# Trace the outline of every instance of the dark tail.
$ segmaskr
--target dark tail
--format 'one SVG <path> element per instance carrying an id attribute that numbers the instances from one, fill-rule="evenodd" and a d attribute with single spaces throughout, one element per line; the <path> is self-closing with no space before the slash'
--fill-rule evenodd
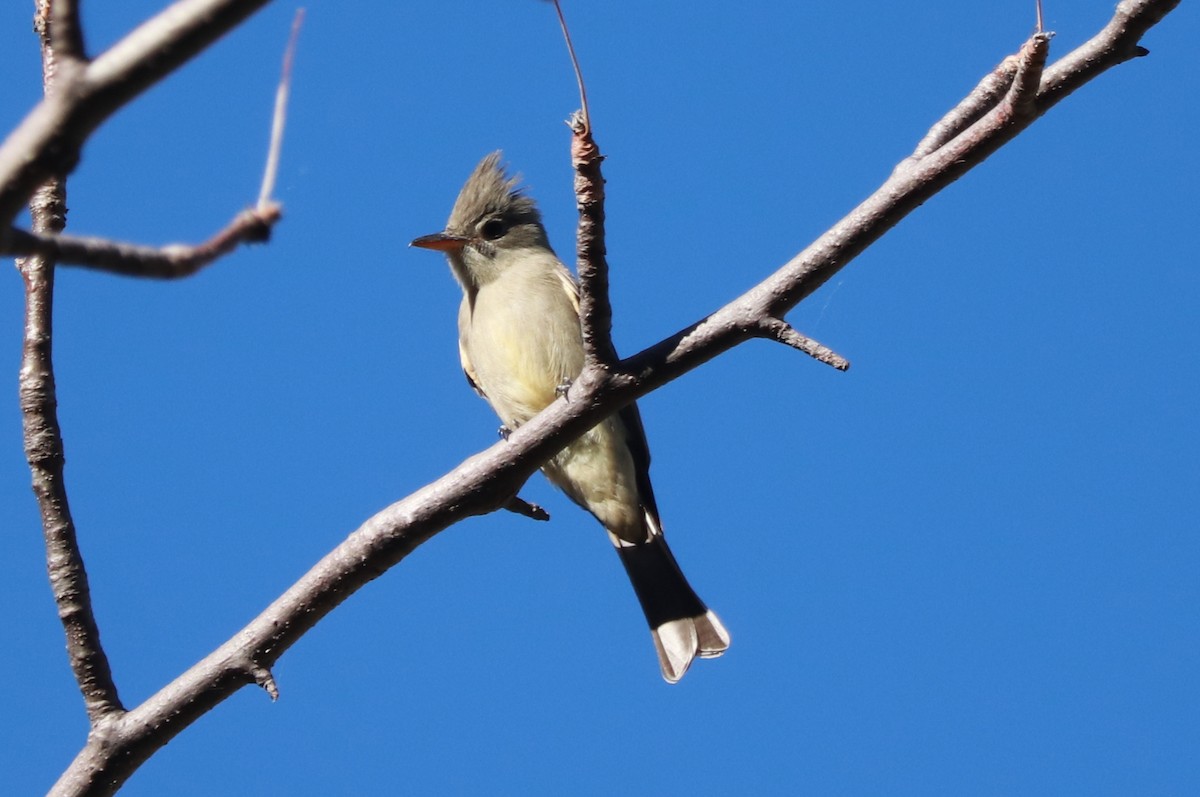
<path id="1" fill-rule="evenodd" d="M 698 597 L 686 580 L 653 517 L 647 515 L 653 530 L 647 542 L 634 545 L 612 538 L 650 626 L 664 679 L 674 684 L 682 678 L 695 657 L 709 658 L 721 655 L 730 645 L 730 636 L 718 618 Z"/>

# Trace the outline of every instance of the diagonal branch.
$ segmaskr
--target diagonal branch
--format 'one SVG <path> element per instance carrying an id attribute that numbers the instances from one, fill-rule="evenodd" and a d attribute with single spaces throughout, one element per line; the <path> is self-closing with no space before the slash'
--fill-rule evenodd
<path id="1" fill-rule="evenodd" d="M 1125 0 L 1118 9 L 1117 18 L 1096 37 L 1047 71 L 1029 113 L 1002 99 L 974 121 L 896 171 L 879 190 L 827 233 L 761 284 L 708 317 L 619 364 L 618 369 L 587 368 L 572 388 L 570 402 L 557 401 L 502 442 L 471 458 L 446 475 L 370 518 L 241 631 L 162 690 L 106 728 L 103 738 L 91 738 L 51 793 L 110 793 L 128 778 L 138 765 L 205 712 L 248 683 L 273 683 L 264 675 L 286 650 L 340 603 L 440 531 L 463 518 L 501 509 L 540 465 L 569 442 L 624 405 L 757 334 L 764 318 L 779 318 L 917 206 L 975 166 L 1072 90 L 1138 53 L 1139 36 L 1178 4 L 1178 0 Z M 1039 69 L 1036 44 L 1026 44 L 1014 73 Z"/>

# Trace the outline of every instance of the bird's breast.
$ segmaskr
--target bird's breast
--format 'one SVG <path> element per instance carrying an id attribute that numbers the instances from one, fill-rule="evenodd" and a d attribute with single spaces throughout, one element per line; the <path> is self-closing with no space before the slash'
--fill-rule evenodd
<path id="1" fill-rule="evenodd" d="M 521 280 L 499 280 L 479 289 L 472 306 L 465 306 L 460 332 L 463 345 L 481 388 L 500 417 L 510 426 L 520 425 L 554 401 L 558 386 L 577 375 L 582 366 L 582 346 L 578 317 L 564 292 L 551 281 L 533 278 Z"/>

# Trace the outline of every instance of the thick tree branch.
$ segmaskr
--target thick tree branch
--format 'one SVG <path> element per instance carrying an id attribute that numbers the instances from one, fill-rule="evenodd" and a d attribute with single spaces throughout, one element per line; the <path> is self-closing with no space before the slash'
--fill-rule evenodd
<path id="1" fill-rule="evenodd" d="M 43 527 L 50 584 L 65 634 L 69 662 L 82 694 L 91 724 L 123 711 L 92 609 L 88 580 L 69 505 L 64 476 L 65 453 L 57 413 L 56 388 L 52 362 L 54 258 L 40 254 L 18 261 L 17 267 L 24 281 L 26 306 L 23 349 L 18 390 L 23 420 L 24 444 Z M 58 233 L 66 226 L 65 179 L 53 179 L 40 188 L 31 204 L 33 228 L 41 233 Z M 54 36 L 47 4 L 40 3 L 34 20 L 42 48 L 44 90 L 47 95 L 55 93 L 58 58 L 53 44 L 63 38 Z"/>
<path id="2" fill-rule="evenodd" d="M 1139 54 L 1138 37 L 1178 4 L 1178 0 L 1126 0 L 1104 32 L 1046 72 L 1035 98 L 1027 103 L 1017 91 L 1014 102 L 1002 100 L 953 132 L 938 134 L 932 146 L 896 170 L 878 191 L 799 255 L 746 294 L 694 325 L 624 361 L 616 369 L 586 368 L 572 387 L 569 402 L 560 399 L 502 442 L 471 458 L 450 473 L 369 519 L 240 632 L 142 705 L 100 726 L 55 788 L 54 794 L 112 793 L 142 761 L 213 706 L 245 684 L 257 682 L 292 644 L 356 590 L 381 574 L 434 534 L 463 518 L 504 508 L 526 479 L 556 451 L 612 412 L 745 340 L 758 336 L 765 319 L 779 319 L 917 206 L 982 161 L 1068 93 L 1110 67 Z M 1039 70 L 1037 42 L 1030 40 L 1019 56 L 1012 78 Z"/>

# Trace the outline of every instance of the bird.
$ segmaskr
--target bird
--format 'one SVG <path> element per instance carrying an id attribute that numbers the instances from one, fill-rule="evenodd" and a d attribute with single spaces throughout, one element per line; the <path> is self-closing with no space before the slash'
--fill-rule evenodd
<path id="1" fill-rule="evenodd" d="M 515 430 L 557 399 L 580 373 L 584 364 L 578 284 L 550 246 L 536 202 L 504 168 L 499 150 L 484 157 L 469 176 L 457 198 L 443 231 L 415 238 L 410 245 L 443 252 L 463 294 L 458 315 L 459 355 L 468 382 L 490 405 L 502 421 L 502 434 Z M 650 629 L 664 680 L 677 684 L 695 658 L 719 657 L 730 645 L 730 635 L 716 614 L 697 596 L 680 569 L 665 539 L 649 474 L 650 454 L 638 408 L 633 402 L 576 439 L 542 467 L 545 477 L 604 526 L 631 582 Z"/>

